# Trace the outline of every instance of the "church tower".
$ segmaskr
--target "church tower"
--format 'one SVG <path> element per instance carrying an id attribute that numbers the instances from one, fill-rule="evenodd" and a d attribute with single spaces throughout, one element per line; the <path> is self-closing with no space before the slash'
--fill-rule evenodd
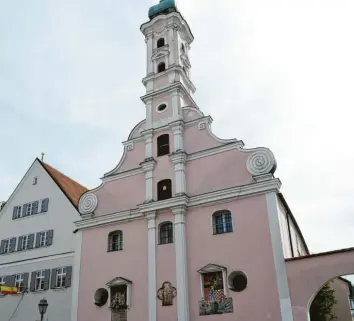
<path id="1" fill-rule="evenodd" d="M 146 76 L 142 81 L 146 89 L 146 94 L 141 98 L 146 106 L 146 130 L 153 129 L 163 126 L 175 121 L 182 120 L 182 112 L 181 108 L 185 106 L 190 106 L 197 107 L 192 97 L 195 91 L 195 87 L 190 78 L 190 72 L 191 66 L 189 58 L 190 46 L 194 39 L 190 29 L 187 23 L 178 11 L 174 0 L 161 0 L 160 3 L 150 8 L 149 13 L 149 22 L 143 24 L 140 29 L 145 36 L 147 61 Z"/>

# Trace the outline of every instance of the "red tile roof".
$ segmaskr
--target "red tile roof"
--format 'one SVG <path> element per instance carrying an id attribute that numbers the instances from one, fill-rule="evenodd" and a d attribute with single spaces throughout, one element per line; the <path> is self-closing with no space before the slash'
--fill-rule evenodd
<path id="1" fill-rule="evenodd" d="M 52 178 L 58 186 L 63 192 L 70 201 L 75 207 L 76 209 L 78 206 L 79 200 L 82 194 L 89 190 L 88 189 L 62 173 L 56 169 L 49 165 L 38 159 L 38 160 L 47 172 Z"/>

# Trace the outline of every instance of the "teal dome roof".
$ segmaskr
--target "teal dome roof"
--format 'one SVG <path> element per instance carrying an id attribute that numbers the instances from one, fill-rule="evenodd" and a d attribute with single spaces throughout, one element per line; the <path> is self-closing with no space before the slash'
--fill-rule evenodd
<path id="1" fill-rule="evenodd" d="M 148 14 L 150 20 L 157 16 L 161 14 L 167 14 L 172 12 L 176 12 L 178 11 L 175 3 L 175 0 L 160 0 L 160 3 L 151 7 L 150 8 Z"/>

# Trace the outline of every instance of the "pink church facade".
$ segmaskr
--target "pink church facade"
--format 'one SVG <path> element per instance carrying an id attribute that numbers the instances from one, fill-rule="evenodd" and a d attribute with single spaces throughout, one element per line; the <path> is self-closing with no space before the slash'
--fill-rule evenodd
<path id="1" fill-rule="evenodd" d="M 190 77 L 191 64 L 189 54 L 193 36 L 187 23 L 174 6 L 174 1 L 166 0 L 153 8 L 149 21 L 141 26 L 147 49 L 147 73 L 143 81 L 147 93 L 141 98 L 145 106 L 146 118 L 134 127 L 124 144 L 124 154 L 116 167 L 104 175 L 100 186 L 82 195 L 79 205 L 81 220 L 76 223 L 80 247 L 78 251 L 77 294 L 74 298 L 72 320 L 82 321 L 113 320 L 153 321 L 176 320 L 180 321 L 219 320 L 222 314 L 223 320 L 294 320 L 294 310 L 299 316 L 298 320 L 308 320 L 302 309 L 299 314 L 292 304 L 293 295 L 289 283 L 295 281 L 287 275 L 297 275 L 292 266 L 299 263 L 284 260 L 309 254 L 303 237 L 280 191 L 281 181 L 275 177 L 276 161 L 272 152 L 266 148 L 245 149 L 241 140 L 217 138 L 211 131 L 212 118 L 201 111 L 193 98 L 195 88 Z M 155 14 L 166 1 L 170 6 L 165 11 Z"/>

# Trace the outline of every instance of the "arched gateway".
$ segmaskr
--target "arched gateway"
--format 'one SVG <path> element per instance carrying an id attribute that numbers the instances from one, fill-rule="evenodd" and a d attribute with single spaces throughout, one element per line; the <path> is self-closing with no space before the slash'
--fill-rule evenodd
<path id="1" fill-rule="evenodd" d="M 326 282 L 343 275 L 354 274 L 354 247 L 345 249 L 292 258 L 286 260 L 286 266 L 293 313 L 294 321 L 305 321 L 309 320 L 308 314 L 310 306 L 317 293 Z"/>

